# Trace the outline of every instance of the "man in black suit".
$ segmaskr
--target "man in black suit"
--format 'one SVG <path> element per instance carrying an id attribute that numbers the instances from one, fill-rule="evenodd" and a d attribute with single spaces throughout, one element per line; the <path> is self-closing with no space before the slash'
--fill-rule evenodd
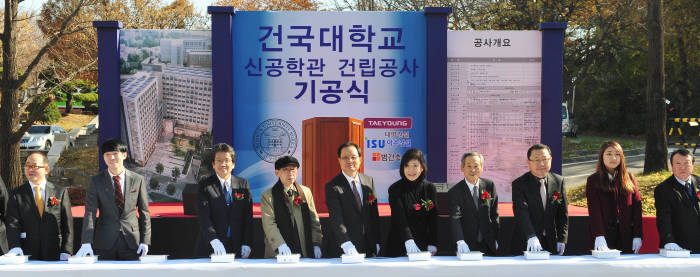
<path id="1" fill-rule="evenodd" d="M 459 182 L 449 190 L 451 223 L 454 239 L 457 244 L 457 252 L 462 253 L 473 251 L 479 251 L 491 255 L 495 255 L 498 248 L 499 219 L 498 208 L 498 198 L 493 181 L 479 177 L 483 171 L 483 156 L 477 152 L 466 152 L 461 159 L 461 169 L 465 178 Z"/>
<path id="2" fill-rule="evenodd" d="M 345 254 L 365 253 L 367 257 L 376 256 L 379 252 L 379 218 L 376 197 L 376 193 L 372 177 L 359 173 L 362 157 L 361 150 L 359 146 L 351 142 L 347 142 L 338 147 L 338 159 L 342 172 L 325 184 L 326 202 L 329 214 L 331 232 L 335 239 L 330 242 L 327 257 L 339 257 L 341 248 Z"/>
<path id="3" fill-rule="evenodd" d="M 8 249 L 6 234 L 6 227 L 3 219 L 5 218 L 6 211 L 9 195 L 6 187 L 5 186 L 4 181 L 0 177 L 0 256 L 8 251 Z"/>
<path id="4" fill-rule="evenodd" d="M 64 187 L 56 186 L 46 180 L 46 176 L 50 170 L 48 164 L 48 160 L 45 154 L 38 152 L 30 154 L 27 158 L 24 168 L 25 175 L 28 182 L 15 189 L 10 197 L 5 218 L 7 224 L 8 242 L 10 249 L 8 254 L 29 255 L 31 259 L 46 260 L 67 260 L 73 249 L 73 221 L 70 201 L 67 191 Z"/>
<path id="5" fill-rule="evenodd" d="M 252 236 L 252 226 L 253 216 L 251 191 L 247 180 L 233 175 L 232 172 L 235 167 L 235 150 L 226 143 L 215 144 L 212 150 L 214 154 L 212 165 L 215 173 L 200 182 L 198 186 L 198 220 L 200 228 L 200 234 L 197 245 L 196 256 L 207 256 L 212 253 L 216 255 L 226 254 L 227 250 L 234 251 L 241 251 L 236 255 L 247 259 L 251 252 Z"/>
<path id="6" fill-rule="evenodd" d="M 673 175 L 668 178 L 656 187 L 654 193 L 657 221 L 657 225 L 660 241 L 660 247 L 670 250 L 679 250 L 686 249 L 690 250 L 694 253 L 700 253 L 700 209 L 698 206 L 698 199 L 700 180 L 699 176 L 692 174 L 695 164 L 694 156 L 686 149 L 680 149 L 673 152 L 670 158 Z"/>
<path id="7" fill-rule="evenodd" d="M 125 168 L 123 163 L 127 156 L 127 146 L 121 141 L 117 139 L 111 139 L 103 143 L 101 147 L 103 158 L 108 168 L 91 177 L 87 191 L 85 213 L 82 228 L 82 246 L 75 255 L 81 257 L 93 254 L 93 243 L 95 247 L 94 254 L 105 260 L 137 260 L 139 254 L 143 256 L 147 255 L 151 239 L 151 231 L 150 214 L 148 204 L 148 196 L 145 182 L 142 176 Z M 99 220 L 95 220 L 98 208 L 100 215 Z"/>
<path id="8" fill-rule="evenodd" d="M 515 221 L 511 247 L 513 254 L 519 255 L 523 250 L 532 251 L 545 250 L 563 255 L 568 236 L 568 206 L 563 178 L 559 175 L 550 172 L 551 166 L 551 151 L 547 145 L 537 144 L 529 148 L 527 154 L 527 163 L 530 171 L 515 179 L 512 184 L 512 196 Z"/>

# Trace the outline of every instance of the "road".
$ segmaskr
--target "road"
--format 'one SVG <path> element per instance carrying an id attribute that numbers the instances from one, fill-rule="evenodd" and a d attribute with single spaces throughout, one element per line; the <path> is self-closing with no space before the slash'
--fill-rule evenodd
<path id="1" fill-rule="evenodd" d="M 566 164 L 563 164 L 563 175 L 565 179 L 565 184 L 567 189 L 573 187 L 584 184 L 589 175 L 595 172 L 597 160 L 590 161 Z M 643 171 L 644 163 L 644 154 L 639 155 L 625 157 L 628 170 L 635 174 L 641 173 Z"/>

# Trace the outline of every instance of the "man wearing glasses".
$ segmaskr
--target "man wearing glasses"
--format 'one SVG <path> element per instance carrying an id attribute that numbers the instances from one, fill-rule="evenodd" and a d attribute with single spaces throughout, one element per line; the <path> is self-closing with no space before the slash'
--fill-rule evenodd
<path id="1" fill-rule="evenodd" d="M 46 180 L 46 176 L 50 170 L 47 157 L 43 153 L 37 152 L 29 155 L 24 166 L 25 177 L 28 181 L 15 190 L 9 200 L 5 218 L 7 225 L 8 240 L 9 248 L 8 255 L 31 255 L 30 259 L 45 260 L 67 260 L 73 249 L 73 223 L 70 200 L 66 188 L 57 186 Z"/>
<path id="2" fill-rule="evenodd" d="M 247 180 L 232 174 L 235 167 L 236 155 L 234 149 L 226 143 L 215 144 L 212 150 L 214 154 L 212 165 L 215 173 L 198 183 L 198 220 L 200 228 L 200 236 L 197 243 L 196 256 L 205 257 L 211 254 L 220 255 L 225 254 L 229 251 L 236 253 L 238 257 L 248 258 L 251 252 L 252 238 L 252 226 L 253 216 L 251 191 Z"/>
<path id="3" fill-rule="evenodd" d="M 300 165 L 297 159 L 291 156 L 284 156 L 275 161 L 275 173 L 279 180 L 271 188 L 264 191 L 261 195 L 262 226 L 265 234 L 265 258 L 275 257 L 275 254 L 282 255 L 299 254 L 303 257 L 312 258 L 321 258 L 322 254 L 320 246 L 322 237 L 320 221 L 316 211 L 312 194 L 310 189 L 297 183 L 296 178 Z"/>
<path id="4" fill-rule="evenodd" d="M 349 255 L 363 253 L 368 257 L 377 256 L 380 250 L 379 241 L 379 218 L 376 197 L 376 193 L 372 177 L 359 173 L 360 166 L 362 162 L 362 155 L 360 147 L 352 142 L 347 142 L 338 147 L 338 161 L 340 165 L 341 172 L 325 184 L 326 202 L 329 212 L 331 235 L 328 257 L 338 257 L 342 252 Z"/>
<path id="5" fill-rule="evenodd" d="M 563 255 L 568 234 L 568 213 L 564 182 L 561 176 L 550 172 L 551 166 L 551 151 L 547 145 L 537 144 L 529 148 L 527 154 L 527 163 L 530 171 L 515 179 L 512 184 L 512 198 L 515 221 L 511 247 L 512 254 L 519 255 L 523 250 L 532 251 L 539 251 L 543 250 Z"/>

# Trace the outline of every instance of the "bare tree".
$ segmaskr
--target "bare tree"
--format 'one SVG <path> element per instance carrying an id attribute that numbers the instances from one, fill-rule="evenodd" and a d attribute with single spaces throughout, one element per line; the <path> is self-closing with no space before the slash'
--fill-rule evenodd
<path id="1" fill-rule="evenodd" d="M 29 98 L 26 102 L 19 104 L 21 88 L 29 78 L 40 69 L 41 61 L 54 46 L 65 36 L 80 32 L 89 27 L 75 24 L 73 20 L 84 7 L 96 4 L 98 0 L 74 0 L 71 12 L 61 21 L 55 31 L 46 37 L 46 41 L 38 51 L 31 56 L 29 64 L 20 68 L 20 55 L 18 49 L 18 44 L 21 39 L 18 35 L 18 23 L 27 19 L 20 16 L 18 5 L 22 0 L 5 0 L 5 7 L 3 21 L 3 31 L 0 37 L 2 44 L 2 62 L 3 70 L 0 82 L 0 91 L 2 91 L 2 97 L 0 109 L 0 128 L 4 133 L 0 138 L 0 175 L 5 180 L 8 187 L 16 187 L 21 184 L 22 176 L 19 148 L 19 143 L 22 136 L 27 130 L 41 115 L 44 108 L 50 104 L 53 99 L 49 97 L 43 97 L 47 92 L 40 92 Z M 43 103 L 36 110 L 27 110 L 28 105 L 36 99 L 43 99 Z M 22 127 L 19 126 L 20 116 L 27 113 L 26 118 L 22 123 Z"/>

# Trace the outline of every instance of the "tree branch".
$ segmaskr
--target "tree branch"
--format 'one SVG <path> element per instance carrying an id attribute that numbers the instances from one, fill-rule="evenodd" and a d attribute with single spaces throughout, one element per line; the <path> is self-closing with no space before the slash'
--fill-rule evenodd
<path id="1" fill-rule="evenodd" d="M 79 12 L 83 7 L 88 6 L 85 1 L 81 1 L 78 5 L 66 19 L 62 23 L 57 33 L 48 43 L 43 46 L 22 75 L 18 78 L 18 82 L 14 86 L 18 86 L 24 83 L 28 77 L 34 70 L 38 65 L 43 57 L 60 39 L 66 35 L 74 33 L 73 31 L 69 32 L 66 31 L 71 20 L 76 17 Z"/>

